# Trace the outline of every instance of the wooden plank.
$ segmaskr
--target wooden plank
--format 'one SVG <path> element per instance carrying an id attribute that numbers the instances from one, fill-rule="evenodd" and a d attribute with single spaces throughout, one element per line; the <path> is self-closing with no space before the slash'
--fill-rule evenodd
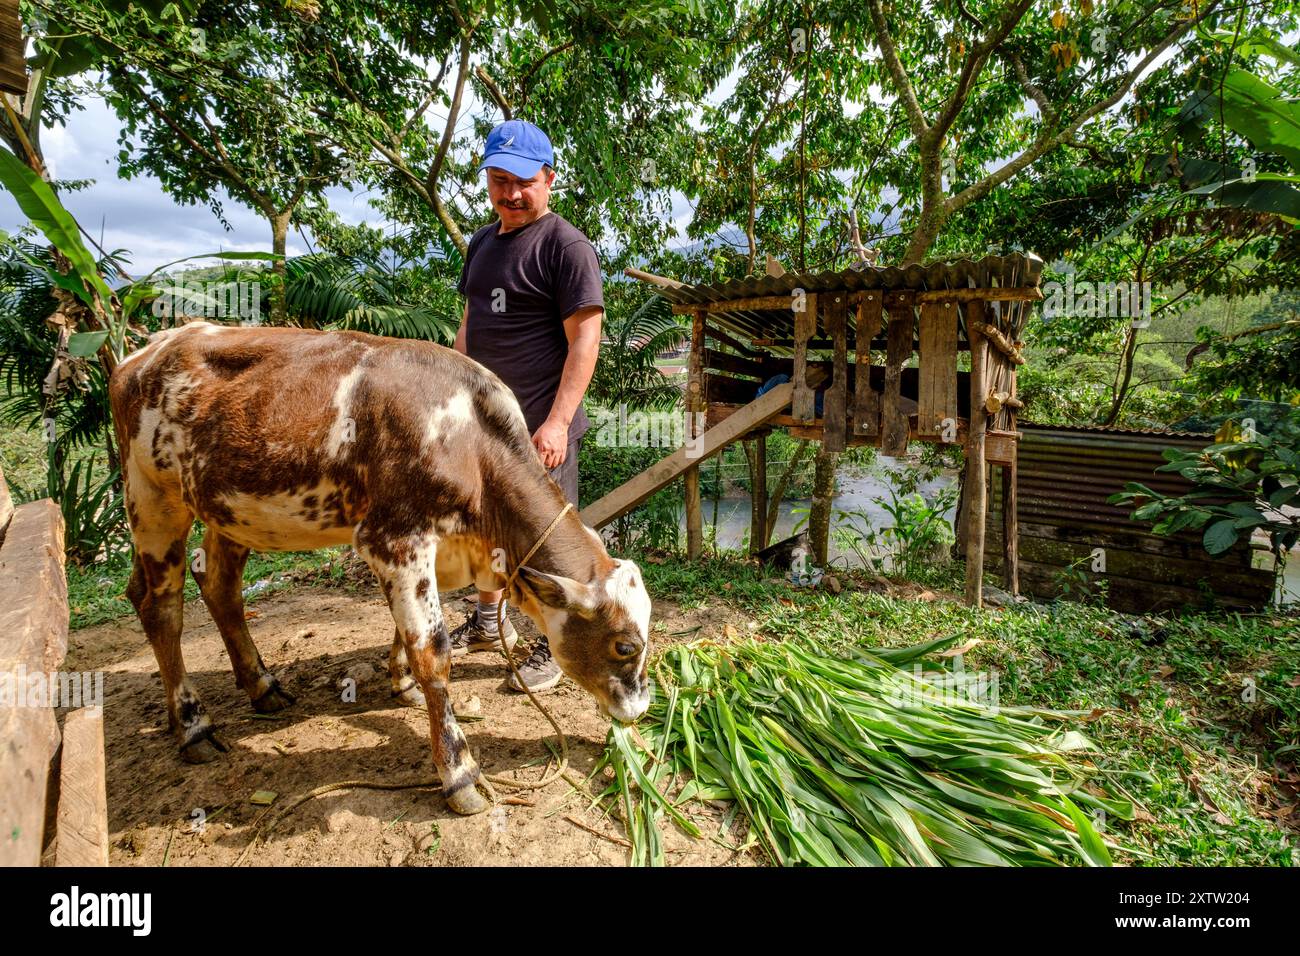
<path id="1" fill-rule="evenodd" d="M 692 327 L 692 342 L 690 355 L 687 406 L 689 411 L 685 449 L 690 450 L 699 436 L 696 425 L 698 413 L 703 411 L 706 405 L 704 389 L 703 357 L 706 331 L 704 311 L 698 309 L 693 312 Z M 692 466 L 687 468 L 685 474 L 685 510 L 688 560 L 697 560 L 703 550 L 703 524 L 698 461 Z"/>
<path id="2" fill-rule="evenodd" d="M 0 547 L 3 546 L 5 535 L 14 512 L 14 506 L 7 483 L 5 479 L 2 466 L 0 469 Z"/>
<path id="3" fill-rule="evenodd" d="M 646 272 L 632 267 L 625 267 L 624 274 L 628 276 L 653 285 L 666 288 L 680 288 L 685 284 L 680 281 Z"/>
<path id="4" fill-rule="evenodd" d="M 811 422 L 815 416 L 815 393 L 807 382 L 808 349 L 807 343 L 816 334 L 817 322 L 818 294 L 808 293 L 804 301 L 804 309 L 794 312 L 795 330 L 795 353 L 793 363 L 793 371 L 794 393 L 791 413 L 795 418 L 805 422 Z"/>
<path id="5" fill-rule="evenodd" d="M 776 348 L 793 349 L 796 344 L 795 338 L 755 338 L 754 344 L 763 348 Z M 819 351 L 832 351 L 834 346 L 833 340 L 826 338 L 815 338 L 808 341 L 808 348 L 810 352 Z M 872 341 L 872 348 L 883 350 L 887 344 L 887 340 L 882 337 Z"/>
<path id="6" fill-rule="evenodd" d="M 773 369 L 776 363 L 774 359 L 764 362 L 755 361 L 742 357 L 706 348 L 704 351 L 703 366 L 706 370 L 717 370 L 739 375 L 747 376 L 757 379 L 761 383 L 776 373 Z"/>
<path id="7" fill-rule="evenodd" d="M 1105 572 L 1091 572 L 1093 556 L 1098 546 L 1090 542 L 1073 542 L 1028 536 L 1021 531 L 1018 542 L 1020 553 L 1024 560 L 1061 569 L 1079 561 L 1081 570 L 1096 578 L 1119 579 L 1140 583 L 1155 590 L 1168 586 L 1185 587 L 1198 592 L 1202 583 L 1217 594 L 1232 595 L 1246 599 L 1256 599 L 1273 589 L 1273 574 L 1268 570 L 1244 568 L 1225 569 L 1209 561 L 1186 560 L 1115 548 L 1104 548 Z"/>
<path id="8" fill-rule="evenodd" d="M 705 385 L 704 392 L 706 406 L 718 402 L 743 406 L 754 399 L 761 383 L 751 379 L 737 379 L 717 374 L 705 373 L 703 377 Z"/>
<path id="9" fill-rule="evenodd" d="M 105 867 L 109 864 L 103 714 L 102 707 L 82 708 L 68 714 L 64 721 L 57 823 L 56 866 Z"/>
<path id="10" fill-rule="evenodd" d="M 984 395 L 987 358 L 987 344 L 982 336 L 974 335 L 971 341 L 971 373 L 969 381 L 972 406 L 966 448 L 967 539 L 965 549 L 966 572 L 965 593 L 967 605 L 982 607 L 985 535 L 985 525 L 987 513 L 985 448 L 986 412 L 979 399 Z M 922 339 L 927 340 L 927 313 L 931 313 L 929 341 L 936 351 L 923 350 L 922 362 L 920 429 L 925 430 L 927 363 L 934 365 L 947 359 L 949 353 L 938 351 L 945 343 L 943 339 L 935 340 L 934 326 L 945 322 L 951 316 L 953 349 L 952 356 L 955 364 L 956 308 L 949 305 L 923 305 L 922 310 Z M 967 317 L 982 315 L 984 305 L 977 301 L 967 304 Z M 936 402 L 935 379 L 941 377 L 932 375 L 929 390 L 930 401 Z M 936 310 L 942 310 L 947 314 L 935 315 Z M 955 416 L 955 380 L 953 403 Z"/>
<path id="11" fill-rule="evenodd" d="M 699 308 L 708 313 L 738 311 L 791 310 L 794 297 L 790 292 L 786 294 L 743 298 L 710 302 L 675 305 L 672 311 L 682 314 L 692 313 Z"/>
<path id="12" fill-rule="evenodd" d="M 881 450 L 884 455 L 898 457 L 905 454 L 908 440 L 908 419 L 901 406 L 902 398 L 900 387 L 903 367 L 912 356 L 914 316 L 910 305 L 889 309 L 888 342 L 881 412 Z"/>
<path id="13" fill-rule="evenodd" d="M 711 326 L 707 331 L 707 336 L 730 346 L 745 356 L 761 360 L 767 357 L 764 353 L 746 345 L 720 329 Z"/>
<path id="14" fill-rule="evenodd" d="M 1018 544 L 1019 530 L 1017 509 L 1018 499 L 1016 484 L 1017 475 L 1015 460 L 999 468 L 1001 474 L 1002 496 L 1003 574 L 1004 588 L 1013 595 L 1019 595 L 1019 584 L 1018 565 L 1019 553 Z"/>
<path id="15" fill-rule="evenodd" d="M 1236 573 L 1251 570 L 1251 549 L 1243 542 L 1224 554 L 1211 557 L 1204 550 L 1199 538 L 1159 536 L 1141 533 L 1140 527 L 1135 525 L 1133 532 L 1126 532 L 1113 528 L 1061 525 L 1039 522 L 1025 521 L 1019 523 L 1019 538 L 1033 537 L 1117 550 L 1146 554 L 1160 558 L 1186 561 L 1211 567 L 1215 574 L 1230 577 Z M 1189 571 L 1197 570 L 1189 565 Z"/>
<path id="16" fill-rule="evenodd" d="M 66 655 L 69 617 L 64 562 L 64 526 L 59 507 L 48 498 L 16 508 L 0 557 L 0 674 L 54 674 Z M 0 866 L 37 866 L 40 862 L 51 760 L 58 748 L 59 729 L 53 708 L 15 705 L 0 705 Z"/>
<path id="17" fill-rule="evenodd" d="M 847 433 L 847 385 L 848 373 L 847 350 L 847 294 L 843 292 L 824 294 L 825 306 L 824 319 L 826 331 L 834 343 L 833 367 L 834 374 L 824 400 L 824 434 L 822 446 L 826 452 L 840 452 L 844 450 Z"/>
<path id="18" fill-rule="evenodd" d="M 880 326 L 882 311 L 882 303 L 878 293 L 864 293 L 857 306 L 855 337 L 855 394 L 853 418 L 853 433 L 858 436 L 876 437 L 880 430 L 880 394 L 871 387 L 870 372 L 872 363 L 871 350 L 872 340 Z"/>
<path id="19" fill-rule="evenodd" d="M 939 302 L 1002 301 L 1025 301 L 1040 300 L 1044 297 L 1040 288 L 1030 287 L 991 287 L 989 288 L 971 288 L 947 290 L 933 290 L 917 292 L 915 301 L 918 305 L 926 303 Z"/>
<path id="20" fill-rule="evenodd" d="M 767 541 L 766 521 L 768 504 L 767 481 L 767 433 L 765 432 L 755 438 L 753 485 L 751 495 L 751 518 L 750 553 L 754 554 L 766 547 Z"/>
<path id="21" fill-rule="evenodd" d="M 920 309 L 919 350 L 920 382 L 918 401 L 918 428 L 924 434 L 942 434 L 945 419 L 955 420 L 957 416 L 957 308 L 951 303 L 925 303 Z M 982 391 L 977 402 L 973 402 L 982 406 L 983 396 Z M 979 305 L 971 302 L 968 308 Z"/>
<path id="22" fill-rule="evenodd" d="M 631 510 L 688 469 L 698 469 L 699 464 L 753 429 L 778 415 L 791 403 L 794 383 L 783 383 L 728 417 L 714 428 L 707 429 L 696 446 L 684 446 L 582 510 L 581 515 L 583 522 L 593 528 L 600 528 Z M 824 379 L 824 373 L 814 368 L 810 374 L 814 387 Z"/>

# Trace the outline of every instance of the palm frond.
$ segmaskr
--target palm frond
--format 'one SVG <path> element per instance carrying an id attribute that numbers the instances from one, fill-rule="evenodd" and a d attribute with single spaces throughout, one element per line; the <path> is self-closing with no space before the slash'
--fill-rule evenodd
<path id="1" fill-rule="evenodd" d="M 391 277 L 376 265 L 356 258 L 321 254 L 314 254 L 286 260 L 286 308 L 292 316 L 310 321 L 318 327 L 357 330 L 373 334 L 448 343 L 453 340 L 459 323 L 453 310 L 401 302 Z"/>

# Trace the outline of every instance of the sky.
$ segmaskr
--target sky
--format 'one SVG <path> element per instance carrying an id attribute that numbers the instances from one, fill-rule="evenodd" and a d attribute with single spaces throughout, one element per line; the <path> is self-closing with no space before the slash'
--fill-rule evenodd
<path id="1" fill-rule="evenodd" d="M 60 198 L 85 229 L 108 251 L 121 248 L 129 251 L 128 271 L 138 278 L 162 264 L 189 255 L 206 252 L 270 250 L 270 225 L 261 215 L 226 196 L 222 208 L 233 230 L 226 231 L 207 205 L 181 205 L 166 194 L 157 178 L 141 176 L 127 181 L 118 177 L 116 157 L 120 121 L 100 99 L 86 100 L 84 110 L 71 114 L 67 127 L 46 127 L 42 133 L 42 146 L 54 180 L 94 179 L 94 184 L 76 192 L 62 191 Z M 366 197 L 341 188 L 328 191 L 331 206 L 346 221 L 353 224 L 366 220 L 377 224 L 381 217 L 368 207 Z M 0 190 L 0 228 L 12 233 L 27 221 L 9 193 Z M 290 233 L 287 252 L 292 256 L 309 251 L 300 235 Z"/>
<path id="2" fill-rule="evenodd" d="M 207 205 L 182 205 L 166 194 L 156 177 L 142 175 L 129 180 L 119 178 L 117 171 L 118 136 L 121 122 L 100 98 L 84 100 L 84 110 L 72 112 L 66 127 L 46 127 L 42 133 L 42 148 L 54 180 L 95 180 L 83 190 L 60 192 L 61 200 L 87 232 L 106 250 L 125 249 L 129 252 L 127 271 L 137 279 L 159 266 L 185 256 L 208 252 L 270 250 L 270 225 L 260 214 L 223 194 L 223 212 L 232 229 L 228 232 Z M 331 208 L 348 224 L 388 225 L 383 216 L 369 205 L 369 194 L 334 187 L 326 192 Z M 0 228 L 12 234 L 27 221 L 9 192 L 0 189 Z M 682 236 L 693 211 L 682 194 L 672 195 L 672 217 Z M 294 256 L 311 251 L 303 237 L 294 230 L 287 239 L 287 255 Z M 467 88 L 461 126 L 465 131 L 480 106 Z M 439 129 L 445 121 L 445 113 L 429 118 Z"/>

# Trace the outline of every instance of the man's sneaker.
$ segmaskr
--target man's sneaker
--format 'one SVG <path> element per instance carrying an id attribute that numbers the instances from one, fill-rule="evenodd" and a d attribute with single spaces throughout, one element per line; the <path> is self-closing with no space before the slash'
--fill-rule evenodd
<path id="1" fill-rule="evenodd" d="M 463 656 L 471 652 L 499 650 L 502 643 L 495 634 L 489 634 L 478 620 L 478 607 L 475 603 L 463 623 L 450 632 L 452 657 Z M 519 638 L 511 622 L 509 616 L 505 613 L 501 624 L 507 648 L 512 650 Z"/>
<path id="2" fill-rule="evenodd" d="M 552 657 L 546 636 L 541 636 L 534 645 L 526 661 L 518 666 L 519 675 L 527 685 L 528 689 L 535 693 L 552 689 L 559 683 L 563 675 L 558 665 Z M 508 675 L 507 686 L 513 690 L 523 693 L 523 689 L 513 672 Z"/>

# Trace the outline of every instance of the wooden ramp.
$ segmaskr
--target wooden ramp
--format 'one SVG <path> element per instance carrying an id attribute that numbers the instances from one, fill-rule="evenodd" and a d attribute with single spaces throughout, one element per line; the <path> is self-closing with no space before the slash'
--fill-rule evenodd
<path id="1" fill-rule="evenodd" d="M 685 445 L 581 511 L 581 518 L 588 526 L 598 529 L 630 511 L 690 468 L 698 465 L 750 431 L 782 413 L 791 403 L 795 387 L 792 381 L 775 387 L 703 433 L 692 443 Z M 815 368 L 808 375 L 809 384 L 815 387 L 825 375 Z"/>

